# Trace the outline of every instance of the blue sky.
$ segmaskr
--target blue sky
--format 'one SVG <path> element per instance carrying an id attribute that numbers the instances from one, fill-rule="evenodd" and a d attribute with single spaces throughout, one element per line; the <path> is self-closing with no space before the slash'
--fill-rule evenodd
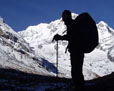
<path id="1" fill-rule="evenodd" d="M 40 23 L 48 23 L 57 19 L 61 18 L 61 14 L 65 9 L 72 10 L 70 11 L 79 14 L 83 12 L 89 12 L 92 17 L 93 17 L 96 22 L 97 23 L 102 20 L 106 22 L 108 25 L 114 29 L 114 0 L 0 0 L 0 16 L 2 16 L 7 24 L 11 26 L 15 31 L 23 30 L 27 28 L 28 26 L 32 25 L 36 25 Z"/>

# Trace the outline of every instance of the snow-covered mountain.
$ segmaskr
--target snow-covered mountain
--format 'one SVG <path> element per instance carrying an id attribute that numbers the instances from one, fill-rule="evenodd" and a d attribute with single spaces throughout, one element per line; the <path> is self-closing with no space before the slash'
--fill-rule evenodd
<path id="1" fill-rule="evenodd" d="M 56 69 L 55 66 L 42 58 L 41 59 L 38 55 L 36 56 L 34 52 L 27 42 L 17 33 L 9 26 L 5 23 L 3 19 L 0 16 L 0 68 L 10 68 L 14 69 L 19 70 L 30 73 L 46 75 L 53 75 L 52 72 L 55 72 Z M 48 67 L 51 66 L 52 68 Z"/>
<path id="2" fill-rule="evenodd" d="M 114 30 L 110 27 L 103 21 L 102 21 L 97 24 L 99 35 L 99 41 L 100 43 L 94 51 L 88 54 L 85 54 L 84 64 L 83 71 L 86 80 L 92 79 L 98 77 L 99 77 L 112 73 L 114 70 L 114 63 L 111 61 L 114 61 Z M 18 32 L 26 41 L 35 53 L 35 55 L 49 61 L 51 63 L 55 65 L 56 63 L 56 41 L 52 42 L 53 37 L 56 33 L 57 34 L 63 35 L 67 33 L 63 31 L 67 30 L 66 29 L 66 27 L 64 24 L 61 20 L 62 19 L 57 19 L 59 20 L 52 21 L 52 22 L 48 24 L 46 23 L 42 23 L 34 26 L 30 26 L 26 29 L 22 31 Z M 70 68 L 71 70 L 70 62 L 70 58 L 69 53 L 68 51 L 65 55 L 65 50 L 67 46 L 68 42 L 66 41 L 59 41 L 59 54 L 58 58 L 59 62 L 59 76 L 71 77 L 70 76 Z M 73 19 L 77 17 L 77 14 L 74 14 L 73 12 L 72 17 Z"/>

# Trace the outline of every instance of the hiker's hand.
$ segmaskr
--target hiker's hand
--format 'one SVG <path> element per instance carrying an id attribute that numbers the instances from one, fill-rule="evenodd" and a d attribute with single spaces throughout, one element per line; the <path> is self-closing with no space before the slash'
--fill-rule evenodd
<path id="1" fill-rule="evenodd" d="M 57 40 L 55 41 L 60 40 L 60 38 L 61 36 L 57 34 L 56 34 L 53 39 L 53 40 Z"/>

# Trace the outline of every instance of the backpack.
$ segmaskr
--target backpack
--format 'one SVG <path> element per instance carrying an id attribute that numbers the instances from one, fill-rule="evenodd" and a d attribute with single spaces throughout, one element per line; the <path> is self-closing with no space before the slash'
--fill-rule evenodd
<path id="1" fill-rule="evenodd" d="M 80 45 L 84 53 L 89 53 L 94 50 L 99 43 L 97 42 L 99 41 L 98 38 L 98 32 L 97 27 L 95 22 L 89 14 L 85 12 L 86 13 L 83 13 L 78 16 L 77 17 L 75 20 L 75 21 L 77 25 L 77 31 L 81 32 L 80 33 Z"/>

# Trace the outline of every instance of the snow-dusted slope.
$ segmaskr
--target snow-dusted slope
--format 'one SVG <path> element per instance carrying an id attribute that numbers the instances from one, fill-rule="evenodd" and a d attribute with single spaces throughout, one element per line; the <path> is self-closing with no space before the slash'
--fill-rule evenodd
<path id="1" fill-rule="evenodd" d="M 52 70 L 50 70 L 50 68 L 47 69 L 49 62 L 45 61 L 43 61 L 44 59 L 42 59 L 34 54 L 34 52 L 25 40 L 17 33 L 3 21 L 3 20 L 0 16 L 0 68 L 10 68 L 20 70 L 26 72 L 32 73 L 45 75 L 49 75 L 49 74 L 51 75 L 50 71 L 53 71 L 54 71 L 54 67 Z M 51 63 L 50 65 L 52 65 Z"/>
<path id="2" fill-rule="evenodd" d="M 114 30 L 108 26 L 105 22 L 102 21 L 97 24 L 99 35 L 99 41 L 100 43 L 98 47 L 91 53 L 85 55 L 85 58 L 83 70 L 84 71 L 85 79 L 91 79 L 102 76 L 109 74 L 114 71 L 114 63 L 110 61 L 114 61 Z M 41 57 L 42 58 L 43 58 L 54 64 L 56 63 L 56 42 L 52 42 L 53 37 L 56 33 L 57 34 L 63 35 L 63 32 L 66 30 L 66 26 L 64 24 L 60 19 L 54 21 L 49 24 L 42 23 L 38 25 L 33 26 L 29 26 L 26 30 L 20 31 L 19 33 L 29 44 L 35 52 L 36 55 Z M 66 77 L 70 77 L 70 67 L 71 69 L 70 62 L 69 58 L 70 59 L 69 53 L 68 51 L 65 55 L 65 50 L 68 43 L 67 41 L 59 41 L 59 74 Z M 73 18 L 74 19 L 77 15 L 78 14 L 72 14 Z M 66 33 L 66 32 L 64 33 L 65 35 Z"/>
<path id="3" fill-rule="evenodd" d="M 55 64 L 56 60 L 56 42 L 52 42 L 53 36 L 58 33 L 58 34 L 62 34 L 62 33 L 65 29 L 64 23 L 60 20 L 55 20 L 57 21 L 54 21 L 49 24 L 44 24 L 42 23 L 36 26 L 31 26 L 29 27 L 24 31 L 18 33 L 21 34 L 23 37 L 29 44 L 33 49 L 35 52 L 35 54 L 47 60 L 53 64 Z M 65 74 L 66 76 L 66 71 L 69 76 L 70 70 L 69 72 L 70 66 L 70 61 L 68 59 L 67 55 L 65 55 L 65 47 L 67 46 L 67 42 L 66 41 L 62 42 L 60 40 L 59 45 L 59 68 L 61 71 L 61 73 L 64 73 L 65 72 L 64 76 Z M 64 59 L 65 61 L 62 60 Z M 68 62 L 65 62 L 66 61 Z"/>

